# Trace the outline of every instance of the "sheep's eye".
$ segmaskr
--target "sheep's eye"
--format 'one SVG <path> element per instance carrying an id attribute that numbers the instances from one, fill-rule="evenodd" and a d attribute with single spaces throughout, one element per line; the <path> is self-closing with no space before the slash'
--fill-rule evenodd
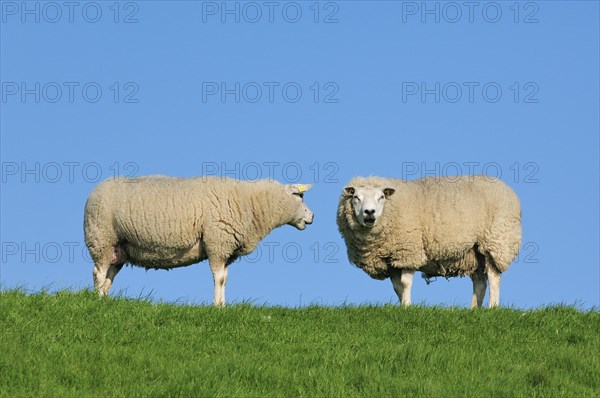
<path id="1" fill-rule="evenodd" d="M 355 196 L 354 195 L 353 199 L 359 202 L 362 200 L 358 197 L 356 196 Z"/>
<path id="2" fill-rule="evenodd" d="M 297 192 L 299 193 L 295 193 L 293 194 L 301 198 L 302 200 L 304 196 L 304 193 L 301 193 Z"/>
<path id="3" fill-rule="evenodd" d="M 385 198 L 383 194 L 379 199 L 379 200 L 383 200 Z"/>

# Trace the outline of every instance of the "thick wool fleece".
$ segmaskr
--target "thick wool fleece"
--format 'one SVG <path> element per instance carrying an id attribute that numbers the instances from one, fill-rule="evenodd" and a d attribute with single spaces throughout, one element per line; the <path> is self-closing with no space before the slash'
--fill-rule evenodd
<path id="1" fill-rule="evenodd" d="M 376 279 L 384 279 L 390 276 L 391 268 L 419 270 L 428 276 L 463 276 L 485 271 L 478 269 L 478 265 L 484 263 L 476 257 L 484 256 L 487 264 L 494 267 L 500 272 L 504 272 L 517 255 L 521 242 L 521 212 L 519 200 L 511 188 L 500 180 L 487 176 L 462 176 L 458 177 L 433 177 L 408 181 L 377 177 L 355 178 L 346 185 L 356 187 L 395 188 L 395 193 L 386 200 L 382 215 L 372 228 L 363 227 L 356 221 L 350 198 L 342 193 L 339 203 L 337 218 L 338 227 L 346 243 L 349 261 Z"/>
<path id="2" fill-rule="evenodd" d="M 128 263 L 148 268 L 170 268 L 188 265 L 207 259 L 217 259 L 229 264 L 239 256 L 252 252 L 258 244 L 272 229 L 291 222 L 297 214 L 298 205 L 282 184 L 272 181 L 245 182 L 217 177 L 179 178 L 159 176 L 150 176 L 131 179 L 119 178 L 108 180 L 102 183 L 92 192 L 85 206 L 84 226 L 85 240 L 95 263 L 107 264 L 114 261 L 115 252 L 122 256 L 115 262 Z M 114 248 L 120 248 L 122 253 Z"/>

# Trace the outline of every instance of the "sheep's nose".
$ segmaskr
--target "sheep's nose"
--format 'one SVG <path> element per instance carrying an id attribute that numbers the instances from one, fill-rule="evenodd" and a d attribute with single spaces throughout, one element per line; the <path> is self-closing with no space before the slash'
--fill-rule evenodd
<path id="1" fill-rule="evenodd" d="M 365 215 L 369 216 L 370 215 L 374 215 L 375 211 L 374 209 L 370 210 L 366 209 L 367 210 L 364 210 Z"/>
<path id="2" fill-rule="evenodd" d="M 314 215 L 315 214 L 311 213 L 310 214 L 306 220 L 305 223 L 308 224 L 312 224 L 314 220 Z"/>

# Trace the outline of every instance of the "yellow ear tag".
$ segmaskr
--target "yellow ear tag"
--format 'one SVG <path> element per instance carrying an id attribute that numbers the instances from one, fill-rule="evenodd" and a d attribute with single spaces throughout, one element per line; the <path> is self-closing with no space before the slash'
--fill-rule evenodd
<path id="1" fill-rule="evenodd" d="M 308 191 L 311 187 L 312 185 L 299 184 L 298 183 L 297 188 L 300 194 L 301 193 Z"/>

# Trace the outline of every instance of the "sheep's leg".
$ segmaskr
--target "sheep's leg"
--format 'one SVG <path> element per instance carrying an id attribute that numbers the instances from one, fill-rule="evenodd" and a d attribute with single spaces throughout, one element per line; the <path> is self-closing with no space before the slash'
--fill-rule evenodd
<path id="1" fill-rule="evenodd" d="M 97 293 L 100 297 L 104 296 L 106 293 L 104 289 L 104 286 L 106 279 L 107 272 L 110 266 L 107 262 L 96 261 L 93 272 L 94 288 Z"/>
<path id="2" fill-rule="evenodd" d="M 104 290 L 104 294 L 108 294 L 109 291 L 111 287 L 115 277 L 120 270 L 122 269 L 123 265 L 124 264 L 111 264 L 106 274 L 106 281 L 105 279 L 103 290 Z"/>
<path id="3" fill-rule="evenodd" d="M 473 293 L 471 303 L 471 308 L 475 308 L 482 307 L 485 294 L 487 286 L 487 277 L 485 274 L 481 274 L 477 273 L 477 274 L 470 275 L 473 283 Z"/>
<path id="4" fill-rule="evenodd" d="M 218 261 L 214 260 L 210 261 L 210 265 L 213 276 L 214 282 L 214 305 L 220 307 L 225 306 L 225 287 L 227 279 L 228 270 L 225 265 L 225 261 Z"/>
<path id="5" fill-rule="evenodd" d="M 395 291 L 400 301 L 403 306 L 410 306 L 411 302 L 411 290 L 413 279 L 414 274 L 414 270 L 401 269 L 403 270 L 396 270 L 392 271 L 391 276 L 391 280 Z"/>
<path id="6" fill-rule="evenodd" d="M 402 290 L 402 306 L 411 306 L 411 291 L 413 280 L 415 270 L 402 269 L 402 274 L 401 280 Z"/>
<path id="7" fill-rule="evenodd" d="M 126 257 L 124 252 L 120 246 L 115 246 L 106 251 L 100 258 L 96 259 L 93 274 L 95 291 L 101 296 L 105 296 L 108 292 L 116 275 L 120 270 L 126 261 Z"/>
<path id="8" fill-rule="evenodd" d="M 393 270 L 390 277 L 394 290 L 397 295 L 399 300 L 401 301 L 402 299 L 402 286 L 400 282 L 401 282 L 401 270 Z"/>
<path id="9" fill-rule="evenodd" d="M 500 273 L 493 266 L 489 265 L 487 268 L 487 274 L 489 282 L 489 308 L 491 308 L 499 306 L 499 300 L 500 278 Z"/>

